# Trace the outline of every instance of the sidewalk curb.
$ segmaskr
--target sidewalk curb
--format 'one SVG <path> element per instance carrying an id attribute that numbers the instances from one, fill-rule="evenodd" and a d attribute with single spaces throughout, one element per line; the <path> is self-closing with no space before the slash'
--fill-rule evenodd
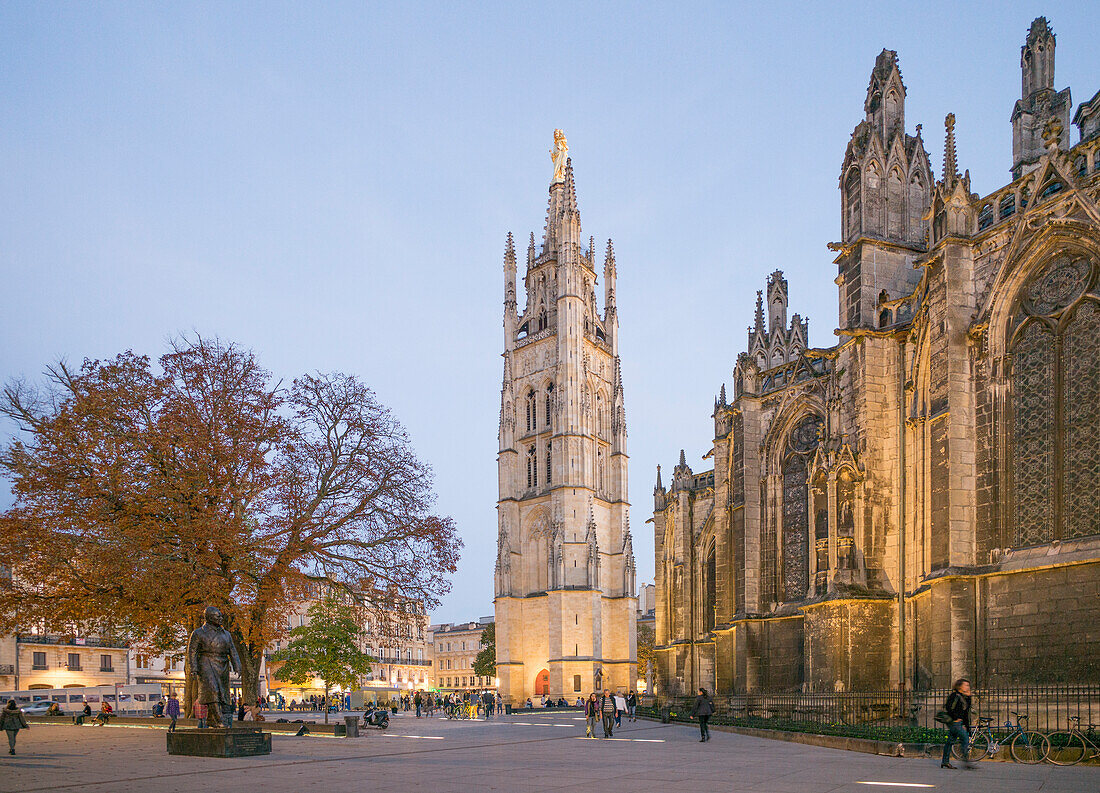
<path id="1" fill-rule="evenodd" d="M 859 738 L 725 725 L 709 724 L 709 730 L 733 733 L 762 738 L 892 757 L 928 759 L 938 756 L 942 751 L 942 744 L 926 743 L 902 743 Z M 1015 762 L 1005 746 L 997 755 L 979 762 Z M 1082 766 L 1100 767 L 1100 757 L 1081 762 Z M 638 715 L 639 719 L 661 723 L 661 718 Z M 673 721 L 667 723 L 693 727 L 692 722 Z"/>

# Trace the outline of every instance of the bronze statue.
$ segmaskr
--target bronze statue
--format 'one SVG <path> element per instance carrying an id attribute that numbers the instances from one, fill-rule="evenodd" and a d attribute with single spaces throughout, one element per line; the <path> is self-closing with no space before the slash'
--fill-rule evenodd
<path id="1" fill-rule="evenodd" d="M 193 631 L 188 644 L 188 659 L 190 668 L 198 683 L 198 701 L 208 707 L 207 725 L 230 727 L 232 723 L 232 714 L 230 684 L 230 670 L 240 674 L 241 664 L 230 634 L 223 626 L 223 615 L 216 606 L 208 606 L 204 612 L 205 624 Z"/>

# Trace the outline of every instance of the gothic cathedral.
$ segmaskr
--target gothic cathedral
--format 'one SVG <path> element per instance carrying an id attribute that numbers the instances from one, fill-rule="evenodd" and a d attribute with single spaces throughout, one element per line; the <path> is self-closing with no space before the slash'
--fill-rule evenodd
<path id="1" fill-rule="evenodd" d="M 699 685 L 725 693 L 946 688 L 964 674 L 979 687 L 1100 681 L 1100 395 L 1100 93 L 1079 106 L 1072 120 L 1079 141 L 1071 143 L 1071 91 L 1054 87 L 1055 37 L 1045 18 L 1037 18 L 1021 49 L 1022 94 L 1012 109 L 1011 181 L 984 195 L 972 192 L 969 172 L 959 172 L 952 115 L 947 116 L 942 177 L 935 181 L 919 125 L 910 133 L 905 116 L 906 93 L 896 53 L 884 49 L 871 72 L 862 118 L 854 129 L 840 168 L 840 240 L 829 245 L 836 255 L 839 314 L 835 346 L 809 348 L 807 319 L 787 318 L 788 284 L 779 270 L 769 275 L 733 373 L 732 400 L 723 385 L 714 406 L 713 470 L 695 473 L 682 454 L 667 489 L 658 470 L 654 509 L 659 693 L 686 694 Z"/>
<path id="2" fill-rule="evenodd" d="M 598 310 L 595 291 L 597 281 L 594 239 L 584 248 L 571 163 L 565 156 L 566 140 L 559 129 L 552 154 L 555 166 L 542 245 L 537 251 L 533 233 L 528 246 L 525 279 L 526 304 L 522 312 L 517 309 L 516 253 L 509 233 L 504 261 L 504 367 L 499 424 L 499 528 L 495 583 L 497 670 L 500 692 L 509 703 L 545 695 L 573 699 L 596 688 L 633 689 L 636 680 L 635 575 L 628 511 L 625 409 L 618 351 L 618 323 L 615 298 L 616 261 L 609 239 L 603 266 L 604 286 L 603 313 Z"/>

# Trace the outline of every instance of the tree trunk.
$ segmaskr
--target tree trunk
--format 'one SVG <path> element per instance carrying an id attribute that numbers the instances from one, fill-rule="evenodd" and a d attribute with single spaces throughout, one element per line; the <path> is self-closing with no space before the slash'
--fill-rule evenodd
<path id="1" fill-rule="evenodd" d="M 194 702 L 198 693 L 196 683 L 196 679 L 190 664 L 189 649 L 191 633 L 202 624 L 197 617 L 193 616 L 186 622 L 187 628 L 184 649 L 184 694 L 183 713 L 186 718 L 192 718 Z"/>
<path id="2" fill-rule="evenodd" d="M 326 681 L 325 690 L 323 708 L 324 708 L 325 722 L 326 726 L 329 722 L 329 687 Z"/>
<path id="3" fill-rule="evenodd" d="M 230 631 L 241 665 L 240 673 L 241 687 L 241 695 L 244 701 L 250 705 L 255 704 L 259 689 L 259 671 L 262 658 L 262 648 L 257 649 L 249 645 L 245 640 L 238 627 L 234 625 Z"/>

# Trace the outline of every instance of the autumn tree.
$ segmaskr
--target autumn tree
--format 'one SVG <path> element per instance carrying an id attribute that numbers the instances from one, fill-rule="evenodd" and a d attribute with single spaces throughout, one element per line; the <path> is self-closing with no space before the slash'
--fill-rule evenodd
<path id="1" fill-rule="evenodd" d="M 340 374 L 307 374 L 285 388 L 259 365 L 253 353 L 218 340 L 179 339 L 154 368 L 149 358 L 126 352 L 109 361 L 86 361 L 78 370 L 61 363 L 50 367 L 40 388 L 19 380 L 4 387 L 0 411 L 16 422 L 22 433 L 0 453 L 0 465 L 11 479 L 15 503 L 0 519 L 0 563 L 14 570 L 11 585 L 0 590 L 0 630 L 14 631 L 34 622 L 61 633 L 98 631 L 166 650 L 181 647 L 209 604 L 221 606 L 241 658 L 243 696 L 255 700 L 262 652 L 283 632 L 286 615 L 308 592 L 311 578 L 322 577 L 364 593 L 367 603 L 382 604 L 399 596 L 433 606 L 448 589 L 460 546 L 451 520 L 434 514 L 431 470 L 417 459 L 399 422 L 356 377 Z"/>
<path id="2" fill-rule="evenodd" d="M 360 677 L 370 671 L 373 658 L 359 649 L 361 629 L 356 606 L 330 595 L 312 604 L 307 611 L 308 623 L 290 630 L 290 641 L 287 647 L 274 653 L 271 661 L 278 666 L 273 677 L 301 686 L 310 685 L 315 678 L 322 681 L 325 694 L 325 722 L 328 723 L 328 702 L 330 690 L 338 686 L 346 690 L 356 687 Z"/>
<path id="3" fill-rule="evenodd" d="M 481 676 L 491 678 L 496 676 L 495 623 L 491 623 L 483 629 L 480 639 L 482 649 L 478 652 L 473 665 L 474 674 Z"/>
<path id="4" fill-rule="evenodd" d="M 637 657 L 638 675 L 647 682 L 647 690 L 651 695 L 653 692 L 653 677 L 656 672 L 655 641 L 655 631 L 653 627 L 648 625 L 638 625 L 637 630 Z"/>

